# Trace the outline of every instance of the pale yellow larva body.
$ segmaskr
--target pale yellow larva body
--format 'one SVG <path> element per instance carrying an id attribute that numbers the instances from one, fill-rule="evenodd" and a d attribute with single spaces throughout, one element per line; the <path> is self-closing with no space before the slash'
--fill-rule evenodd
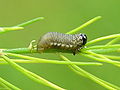
<path id="1" fill-rule="evenodd" d="M 44 51 L 45 50 L 49 48 L 55 48 L 65 50 L 71 50 L 73 52 L 74 56 L 77 51 L 78 51 L 86 44 L 87 40 L 87 36 L 84 34 L 71 34 L 73 35 L 69 34 L 65 34 L 57 32 L 49 32 L 47 33 L 41 37 L 39 41 L 38 40 L 37 48 L 38 52 Z"/>

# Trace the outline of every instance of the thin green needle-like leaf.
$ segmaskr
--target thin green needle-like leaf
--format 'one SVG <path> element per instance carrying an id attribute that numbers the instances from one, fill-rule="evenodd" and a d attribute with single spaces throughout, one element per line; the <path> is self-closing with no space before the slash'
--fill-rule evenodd
<path id="1" fill-rule="evenodd" d="M 106 45 L 108 46 L 104 45 L 96 45 L 81 49 L 81 50 L 80 54 L 82 51 L 89 50 L 93 52 L 100 53 L 105 53 L 116 52 L 120 52 L 120 48 L 119 50 L 120 46 L 120 44 L 116 44 L 112 45 Z M 13 49 L 0 49 L 0 51 L 7 53 L 16 53 L 20 54 L 27 53 L 32 53 L 30 52 L 34 53 L 37 53 L 37 50 L 35 49 L 30 50 L 29 48 L 15 48 Z M 51 49 L 49 50 L 49 49 L 44 52 L 45 53 L 54 53 L 58 52 L 67 53 L 73 53 L 69 50 L 65 50 L 57 49 Z"/>
<path id="2" fill-rule="evenodd" d="M 11 31 L 24 29 L 24 27 L 3 27 L 4 31 Z"/>
<path id="3" fill-rule="evenodd" d="M 5 83 L 5 87 L 6 86 L 8 90 L 21 90 L 21 89 L 15 86 L 7 81 L 0 77 L 0 83 L 1 81 L 4 85 Z M 5 88 L 4 87 L 4 89 L 5 89 Z"/>
<path id="4" fill-rule="evenodd" d="M 46 60 L 45 62 L 44 61 L 40 61 L 40 60 L 38 61 L 38 60 L 9 59 L 17 63 L 53 63 L 53 64 L 65 64 L 65 65 L 72 64 L 72 63 L 77 65 L 80 65 L 80 66 L 92 66 L 95 65 L 95 66 L 103 65 L 101 63 L 96 63 L 96 62 L 67 62 L 67 61 L 55 61 L 55 60 L 53 62 L 49 62 L 49 60 Z M 0 64 L 8 64 L 7 62 L 3 61 L 3 59 L 0 59 Z M 48 61 L 48 62 L 47 62 Z"/>
<path id="5" fill-rule="evenodd" d="M 113 38 L 120 37 L 120 34 L 112 34 L 114 35 L 110 35 L 102 37 L 92 40 L 86 43 L 88 44 L 85 45 L 89 45 L 100 41 Z"/>
<path id="6" fill-rule="evenodd" d="M 39 17 L 28 21 L 15 26 L 9 27 L 0 27 L 0 34 L 3 33 L 10 31 L 16 30 L 20 30 L 25 28 L 23 27 L 26 26 L 40 20 L 44 19 L 44 17 Z"/>
<path id="7" fill-rule="evenodd" d="M 107 43 L 106 45 L 110 45 L 115 43 L 119 41 L 120 41 L 120 37 L 118 37 L 114 39 Z"/>
<path id="8" fill-rule="evenodd" d="M 93 52 L 90 52 L 90 51 L 86 53 L 89 53 L 90 55 L 86 55 L 84 54 L 84 56 L 90 57 L 88 57 L 98 61 L 101 61 L 101 62 L 106 62 L 106 63 L 109 63 L 114 65 L 120 67 L 120 62 L 117 61 L 114 61 L 100 54 L 97 54 Z M 96 58 L 96 57 L 99 57 L 99 58 Z M 95 56 L 95 57 L 94 57 Z M 101 58 L 101 59 L 100 59 Z"/>
<path id="9" fill-rule="evenodd" d="M 84 72 L 85 73 L 84 76 L 85 77 L 90 79 L 104 87 L 108 89 L 113 90 L 120 89 L 120 87 L 117 86 L 110 83 L 99 78 L 89 73 L 82 69 L 77 66 L 72 66 L 70 67 L 74 67 L 73 70 L 75 72 L 80 75 L 81 75 L 81 69 L 83 73 Z M 83 74 L 82 73 L 82 75 L 83 75 Z M 87 75 L 86 76 L 86 74 L 87 74 Z"/>
<path id="10" fill-rule="evenodd" d="M 90 79 L 94 81 L 104 87 L 111 90 L 120 90 L 120 87 L 117 86 L 112 84 L 97 77 L 89 73 L 76 65 L 72 64 L 71 63 L 71 68 L 69 69 L 73 68 L 71 69 L 78 74 Z M 71 62 L 70 61 L 70 60 L 65 57 L 66 56 L 61 55 L 60 56 L 63 60 Z M 70 66 L 70 65 L 69 64 L 69 66 Z"/>
<path id="11" fill-rule="evenodd" d="M 83 49 L 86 50 L 99 49 L 106 49 L 113 48 L 111 49 L 116 48 L 120 49 L 118 48 L 120 48 L 120 44 L 115 44 L 113 45 L 106 45 L 108 46 L 104 45 L 96 45 L 85 48 Z"/>
<path id="12" fill-rule="evenodd" d="M 37 21 L 39 21 L 45 18 L 43 17 L 40 17 L 33 19 L 23 23 L 17 25 L 15 26 L 23 27 L 33 23 Z"/>
<path id="13" fill-rule="evenodd" d="M 4 89 L 11 90 L 8 86 L 1 82 L 0 83 L 0 89 Z"/>
<path id="14" fill-rule="evenodd" d="M 92 52 L 101 54 L 106 53 L 111 53 L 116 52 L 114 53 L 119 52 L 120 52 L 120 44 L 115 44 L 113 45 L 96 45 L 85 48 L 82 49 L 81 52 L 90 51 Z"/>
<path id="15" fill-rule="evenodd" d="M 104 62 L 117 65 L 120 66 L 120 62 L 118 61 L 108 60 L 107 58 L 107 60 L 102 58 L 93 56 L 88 54 L 80 54 L 82 55 L 89 58 L 102 62 Z"/>
<path id="16" fill-rule="evenodd" d="M 91 62 L 68 62 L 62 61 L 52 60 L 42 59 L 28 56 L 17 54 L 9 53 L 5 53 L 8 55 L 17 57 L 26 59 L 35 61 L 43 63 L 47 63 L 60 64 L 71 64 L 71 63 L 79 65 L 103 65 L 101 63 Z"/>
<path id="17" fill-rule="evenodd" d="M 58 90 L 64 90 L 64 89 L 52 83 L 37 75 L 25 69 L 19 65 L 12 61 L 6 56 L 5 55 L 1 55 L 2 59 L 3 57 L 6 62 L 7 62 L 13 67 L 18 70 L 25 75 L 31 79 L 39 83 L 47 86 Z"/>
<path id="18" fill-rule="evenodd" d="M 73 34 L 77 32 L 83 28 L 87 26 L 100 19 L 101 17 L 102 16 L 98 16 L 88 21 L 77 28 L 74 29 L 66 33 L 69 34 Z"/>
<path id="19" fill-rule="evenodd" d="M 111 59 L 115 59 L 120 60 L 120 56 L 116 56 L 110 55 L 102 55 L 104 56 Z"/>
<path id="20" fill-rule="evenodd" d="M 13 90 L 4 84 L 0 82 L 0 89 L 3 90 Z"/>
<path id="21" fill-rule="evenodd" d="M 19 60 L 9 59 L 17 63 L 49 63 L 58 64 L 66 64 L 64 65 L 72 64 L 72 63 L 76 65 L 85 66 L 94 66 L 92 65 L 98 66 L 103 65 L 101 63 L 91 62 L 70 62 L 64 61 L 60 61 L 56 62 L 58 61 L 52 62 L 46 62 L 42 61 L 42 62 L 41 61 L 29 60 Z M 1 59 L 0 64 L 8 64 L 8 63 L 4 61 Z M 49 60 L 48 59 L 48 61 L 49 61 Z"/>
<path id="22" fill-rule="evenodd" d="M 11 31 L 20 30 L 25 29 L 22 27 L 1 27 L 0 30 L 0 34 L 3 33 Z"/>
<path id="23" fill-rule="evenodd" d="M 105 54 L 108 53 L 106 54 L 111 53 L 116 52 L 114 53 L 120 52 L 120 50 L 117 48 L 106 48 L 102 49 L 96 49 L 86 50 L 88 51 L 95 52 L 93 53 Z M 83 50 L 82 49 L 82 51 L 83 51 Z M 85 51 L 85 50 L 84 49 L 84 51 Z"/>

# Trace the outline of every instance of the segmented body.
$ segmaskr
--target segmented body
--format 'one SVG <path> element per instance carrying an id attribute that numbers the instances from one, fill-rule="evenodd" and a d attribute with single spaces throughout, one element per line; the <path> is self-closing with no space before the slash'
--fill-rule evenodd
<path id="1" fill-rule="evenodd" d="M 54 48 L 66 50 L 71 50 L 73 53 L 75 55 L 77 51 L 78 51 L 86 44 L 87 40 L 87 36 L 84 34 L 71 34 L 73 35 L 69 34 L 65 34 L 57 32 L 49 32 L 47 33 L 41 37 L 39 41 L 38 40 L 37 48 L 38 52 L 44 51 L 45 50 L 49 48 Z"/>

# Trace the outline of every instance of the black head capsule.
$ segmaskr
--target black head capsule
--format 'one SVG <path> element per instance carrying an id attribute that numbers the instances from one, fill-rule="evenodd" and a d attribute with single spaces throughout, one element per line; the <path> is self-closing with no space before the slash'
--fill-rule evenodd
<path id="1" fill-rule="evenodd" d="M 81 36 L 83 41 L 83 45 L 85 45 L 87 41 L 87 36 L 85 34 L 81 34 Z"/>
<path id="2" fill-rule="evenodd" d="M 71 34 L 73 35 L 69 34 L 65 34 L 57 32 L 49 32 L 47 33 L 41 37 L 39 41 L 38 42 L 37 47 L 37 51 L 40 52 L 44 51 L 45 50 L 50 48 L 54 48 L 64 50 L 69 50 L 73 52 L 73 56 L 74 55 L 79 51 L 82 49 L 80 48 L 83 48 L 87 41 L 87 36 L 84 34 Z"/>

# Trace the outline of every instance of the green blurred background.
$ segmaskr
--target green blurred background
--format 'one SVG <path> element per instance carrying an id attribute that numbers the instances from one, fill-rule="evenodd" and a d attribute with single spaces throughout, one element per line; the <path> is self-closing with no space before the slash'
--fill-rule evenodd
<path id="1" fill-rule="evenodd" d="M 34 39 L 38 40 L 40 36 L 47 32 L 60 32 L 65 33 L 77 27 L 92 18 L 96 16 L 101 15 L 103 18 L 100 20 L 81 30 L 81 33 L 86 33 L 88 37 L 88 41 L 101 36 L 112 34 L 119 33 L 120 25 L 119 26 L 120 19 L 119 21 L 120 11 L 120 1 L 118 0 L 0 0 L 0 26 L 11 26 L 16 25 L 25 21 L 41 16 L 45 17 L 45 19 L 30 25 L 26 27 L 25 28 L 24 30 L 11 32 L 3 34 L 0 35 L 0 48 L 11 48 L 26 47 L 28 46 L 30 41 Z M 90 80 L 87 79 L 81 76 L 79 76 L 70 70 L 67 66 L 63 65 L 47 64 L 20 64 L 20 65 L 33 72 L 56 84 L 69 90 L 106 90 L 106 89 Z M 0 68 L 0 76 L 10 82 L 22 89 L 25 90 L 52 90 L 52 89 L 43 85 L 39 85 L 38 83 L 34 82 L 19 72 L 8 65 L 1 65 Z M 82 66 L 82 68 L 99 77 L 116 85 L 120 86 L 120 72 L 119 68 L 109 64 L 103 64 L 105 65 L 100 67 L 98 66 Z M 41 54 L 30 54 L 28 55 L 35 56 L 50 59 L 60 59 L 55 55 L 57 54 L 52 53 L 50 54 L 45 53 Z M 87 59 L 78 55 L 74 56 L 71 54 L 63 54 L 66 56 L 70 58 L 70 60 L 75 61 L 92 61 L 91 59 Z"/>

